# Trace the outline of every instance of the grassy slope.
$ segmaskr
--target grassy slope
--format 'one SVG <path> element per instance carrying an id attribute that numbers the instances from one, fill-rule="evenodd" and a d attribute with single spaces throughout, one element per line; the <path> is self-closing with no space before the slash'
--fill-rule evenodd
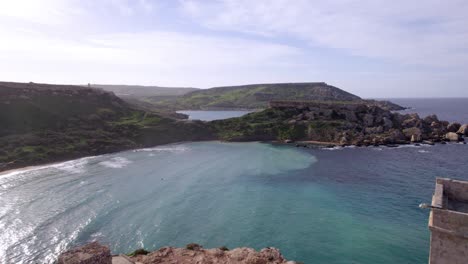
<path id="1" fill-rule="evenodd" d="M 163 96 L 178 96 L 182 95 L 198 90 L 197 88 L 173 87 L 146 86 L 134 85 L 111 85 L 95 84 L 91 84 L 91 87 L 105 89 L 103 90 L 114 92 L 118 96 L 122 96 L 120 95 L 127 96 L 140 97 Z"/>
<path id="2" fill-rule="evenodd" d="M 113 152 L 121 150 L 167 143 L 192 140 L 212 139 L 211 131 L 201 122 L 186 122 L 178 121 L 153 113 L 131 108 L 123 101 L 111 93 L 73 86 L 41 86 L 34 84 L 16 84 L 0 83 L 0 152 L 0 170 L 17 167 L 85 156 Z"/>
<path id="3" fill-rule="evenodd" d="M 360 98 L 335 87 L 322 83 L 286 83 L 282 84 L 261 84 L 213 88 L 204 90 L 198 90 L 179 97 L 175 100 L 162 100 L 155 103 L 159 105 L 176 109 L 222 109 L 245 108 L 249 109 L 262 108 L 266 108 L 270 100 L 339 100 L 343 101 L 360 100 Z"/>
<path id="4" fill-rule="evenodd" d="M 333 139 L 326 137 L 336 131 L 343 123 L 339 120 L 319 120 L 308 122 L 307 127 L 303 124 L 290 124 L 285 121 L 300 113 L 300 110 L 292 108 L 279 110 L 274 108 L 269 108 L 262 111 L 251 113 L 241 117 L 222 120 L 218 120 L 210 122 L 219 139 L 230 141 L 274 140 L 294 139 L 292 140 L 304 139 L 308 130 L 312 130 L 321 141 L 333 141 Z"/>

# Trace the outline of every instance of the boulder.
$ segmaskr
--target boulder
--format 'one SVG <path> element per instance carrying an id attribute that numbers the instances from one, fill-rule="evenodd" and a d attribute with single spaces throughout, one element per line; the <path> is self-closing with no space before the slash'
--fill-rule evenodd
<path id="1" fill-rule="evenodd" d="M 422 133 L 422 132 L 419 128 L 415 127 L 411 127 L 403 130 L 403 133 L 407 139 L 411 139 L 413 136 L 414 134 L 417 137 L 421 137 Z"/>
<path id="2" fill-rule="evenodd" d="M 411 141 L 412 143 L 421 142 L 422 140 L 421 134 L 413 134 L 411 137 Z"/>
<path id="3" fill-rule="evenodd" d="M 393 122 L 389 119 L 391 118 L 385 117 L 383 117 L 383 126 L 385 129 L 389 129 L 393 127 Z"/>
<path id="4" fill-rule="evenodd" d="M 438 122 L 439 120 L 437 116 L 438 115 L 432 114 L 434 115 L 430 115 L 424 118 L 423 121 L 428 124 L 430 124 L 434 122 Z"/>
<path id="5" fill-rule="evenodd" d="M 454 132 L 450 132 L 445 135 L 445 138 L 450 141 L 457 142 L 461 141 L 461 136 L 458 134 Z"/>
<path id="6" fill-rule="evenodd" d="M 447 131 L 450 132 L 456 132 L 460 129 L 461 125 L 459 123 L 453 122 L 454 123 L 450 123 L 447 127 Z"/>
<path id="7" fill-rule="evenodd" d="M 378 134 L 383 132 L 384 130 L 385 129 L 381 126 L 377 126 L 379 127 L 366 127 L 364 131 L 365 131 L 366 134 Z"/>
<path id="8" fill-rule="evenodd" d="M 463 125 L 458 129 L 457 134 L 458 134 L 468 137 L 468 124 L 465 124 Z"/>
<path id="9" fill-rule="evenodd" d="M 417 127 L 421 127 L 421 120 L 416 118 L 410 118 L 408 119 L 407 119 L 402 122 L 402 126 L 405 128 Z"/>
<path id="10" fill-rule="evenodd" d="M 58 258 L 57 264 L 112 264 L 112 257 L 110 251 L 110 249 L 106 246 L 101 245 L 97 242 L 93 242 L 84 246 L 75 248 L 61 254 Z"/>
<path id="11" fill-rule="evenodd" d="M 372 127 L 374 122 L 374 116 L 370 114 L 365 114 L 363 118 L 364 126 L 368 127 Z"/>

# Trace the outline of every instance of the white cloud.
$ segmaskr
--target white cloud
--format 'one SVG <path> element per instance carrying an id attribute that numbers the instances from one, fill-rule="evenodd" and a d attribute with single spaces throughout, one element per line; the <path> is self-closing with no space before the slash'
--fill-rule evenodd
<path id="1" fill-rule="evenodd" d="M 272 35 L 285 38 L 292 37 L 309 43 L 312 47 L 316 45 L 342 50 L 352 55 L 386 59 L 406 64 L 437 66 L 468 66 L 468 26 L 468 2 L 459 0 L 443 1 L 432 0 L 422 1 L 395 1 L 373 0 L 361 1 L 339 0 L 316 1 L 298 0 L 292 2 L 285 0 L 229 0 L 214 2 L 190 0 L 181 2 L 183 11 L 210 29 L 224 30 Z"/>
<path id="2" fill-rule="evenodd" d="M 0 44 L 0 58 L 3 62 L 0 66 L 0 80 L 24 80 L 24 76 L 41 77 L 34 81 L 62 80 L 68 83 L 67 79 L 77 83 L 100 82 L 114 83 L 119 82 L 192 86 L 197 85 L 206 86 L 234 83 L 247 79 L 254 79 L 253 72 L 267 71 L 265 78 L 285 69 L 303 68 L 303 65 L 297 64 L 294 58 L 302 56 L 301 51 L 289 46 L 235 38 L 221 38 L 192 34 L 156 31 L 137 33 L 125 33 L 90 35 L 83 35 L 79 40 L 59 38 L 39 32 L 28 32 L 16 31 L 0 26 L 0 30 L 10 36 Z"/>

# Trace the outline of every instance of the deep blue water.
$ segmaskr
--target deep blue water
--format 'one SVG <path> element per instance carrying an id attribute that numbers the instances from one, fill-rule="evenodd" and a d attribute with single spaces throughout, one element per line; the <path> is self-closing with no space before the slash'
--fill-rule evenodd
<path id="1" fill-rule="evenodd" d="M 0 263 L 52 262 L 60 252 L 70 247 L 94 240 L 110 245 L 113 253 L 126 253 L 140 247 L 154 249 L 168 245 L 182 247 L 189 243 L 196 242 L 208 247 L 226 246 L 231 247 L 247 246 L 259 249 L 269 246 L 279 247 L 286 258 L 314 264 L 358 263 L 362 264 L 427 263 L 429 247 L 428 211 L 419 209 L 418 203 L 430 202 L 436 176 L 468 180 L 468 145 L 456 144 L 429 146 L 405 146 L 397 148 L 360 148 L 308 149 L 259 143 L 238 143 L 198 142 L 162 146 L 80 159 L 67 162 L 0 174 Z M 441 112 L 442 107 L 433 111 L 440 116 L 447 115 Z M 464 108 L 456 112 L 466 117 Z"/>
<path id="2" fill-rule="evenodd" d="M 468 98 L 398 98 L 394 99 L 386 99 L 403 106 L 413 108 L 401 112 L 404 113 L 418 113 L 422 117 L 432 114 L 437 114 L 440 120 L 446 120 L 451 122 L 455 122 L 468 123 Z"/>
<path id="3" fill-rule="evenodd" d="M 239 117 L 251 112 L 253 111 L 243 110 L 223 111 L 219 111 L 197 110 L 185 110 L 183 111 L 176 111 L 179 113 L 185 114 L 189 116 L 189 119 L 194 120 L 211 121 L 215 120 L 231 118 L 235 117 Z"/>

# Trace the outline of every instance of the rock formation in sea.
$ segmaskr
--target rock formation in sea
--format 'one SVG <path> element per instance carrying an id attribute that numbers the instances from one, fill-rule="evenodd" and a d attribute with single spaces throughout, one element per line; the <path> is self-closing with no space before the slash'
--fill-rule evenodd
<path id="1" fill-rule="evenodd" d="M 325 142 L 337 145 L 384 145 L 393 144 L 426 143 L 432 144 L 436 142 L 452 141 L 456 142 L 463 141 L 468 131 L 467 126 L 440 120 L 435 114 L 422 118 L 417 114 L 404 114 L 384 109 L 374 104 L 347 102 L 303 101 L 271 101 L 270 108 L 260 112 L 252 113 L 240 118 L 213 122 L 227 136 L 226 140 L 239 141 L 264 140 L 287 140 Z"/>
<path id="2" fill-rule="evenodd" d="M 58 259 L 58 264 L 109 264 L 113 263 L 126 264 L 138 263 L 145 264 L 167 264 L 172 263 L 199 264 L 258 264 L 298 264 L 298 262 L 285 260 L 279 250 L 275 248 L 265 248 L 259 251 L 249 248 L 237 248 L 230 250 L 224 247 L 212 249 L 205 249 L 201 246 L 197 244 L 190 244 L 185 248 L 164 247 L 152 252 L 148 252 L 143 250 L 138 250 L 129 255 L 121 255 L 111 256 L 109 248 L 100 244 L 97 241 L 83 246 L 75 248 L 61 254 Z"/>

